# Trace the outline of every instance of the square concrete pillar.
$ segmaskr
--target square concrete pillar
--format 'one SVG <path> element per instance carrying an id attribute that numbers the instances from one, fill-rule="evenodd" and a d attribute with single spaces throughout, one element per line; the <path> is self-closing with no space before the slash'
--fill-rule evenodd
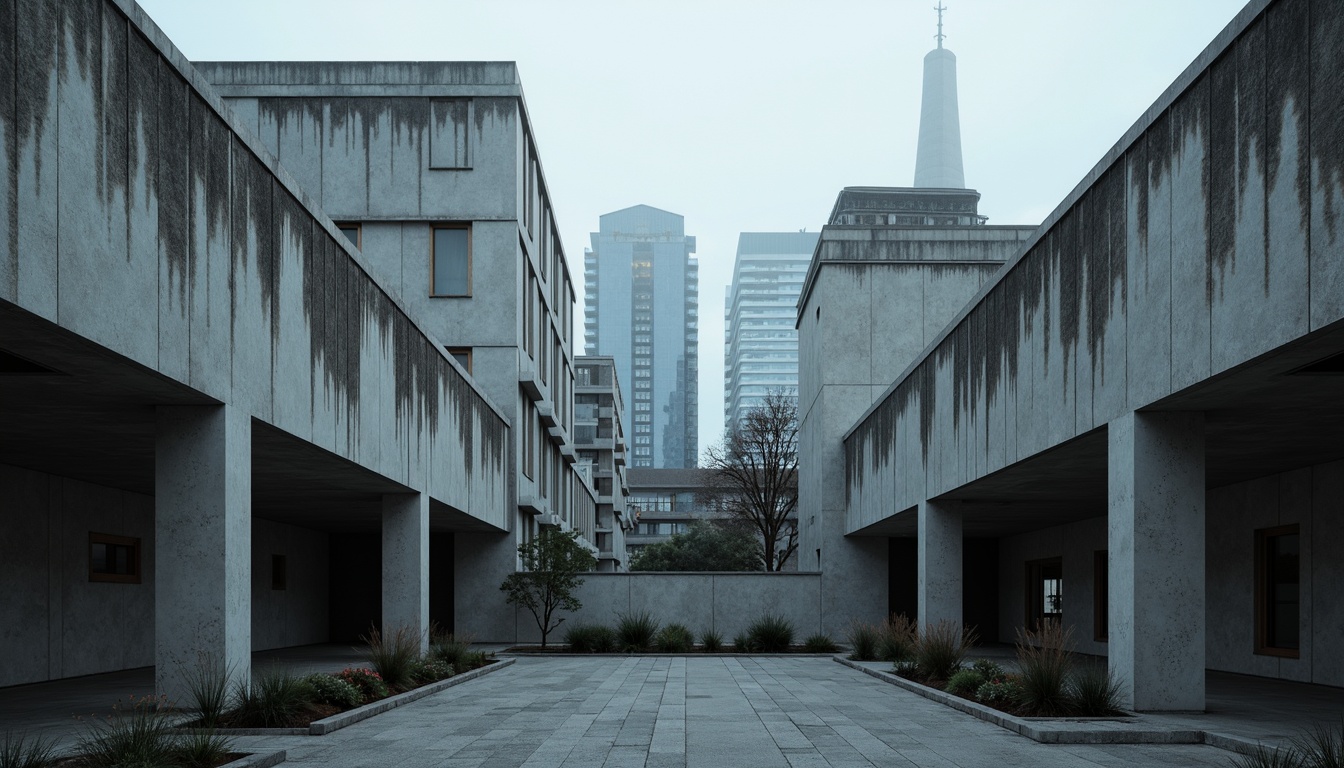
<path id="1" fill-rule="evenodd" d="M 1205 464 L 1203 413 L 1135 413 L 1111 421 L 1108 428 L 1109 667 L 1124 686 L 1130 708 L 1141 711 L 1203 711 L 1205 702 Z"/>
<path id="2" fill-rule="evenodd" d="M 233 406 L 163 406 L 157 410 L 155 457 L 155 654 L 157 690 L 182 706 L 189 706 L 183 677 L 199 663 L 221 664 L 236 679 L 250 678 L 251 619 L 251 417 Z"/>
<path id="3" fill-rule="evenodd" d="M 423 493 L 383 495 L 382 524 L 382 630 L 385 636 L 403 627 L 413 628 L 419 634 L 422 653 L 427 647 L 429 620 L 429 496 Z"/>
<path id="4" fill-rule="evenodd" d="M 955 503 L 924 501 L 918 507 L 918 589 L 919 623 L 921 627 L 927 627 L 944 620 L 961 624 L 963 615 L 962 553 L 963 543 L 962 513 Z"/>

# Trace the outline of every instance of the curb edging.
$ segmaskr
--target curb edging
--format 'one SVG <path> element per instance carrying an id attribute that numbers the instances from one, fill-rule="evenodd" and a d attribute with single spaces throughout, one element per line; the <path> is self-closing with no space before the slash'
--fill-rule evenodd
<path id="1" fill-rule="evenodd" d="M 407 704 L 514 664 L 515 658 L 500 659 L 486 666 L 460 674 L 444 680 L 355 708 L 311 723 L 308 729 L 296 729 L 300 735 L 322 736 L 402 705 Z"/>

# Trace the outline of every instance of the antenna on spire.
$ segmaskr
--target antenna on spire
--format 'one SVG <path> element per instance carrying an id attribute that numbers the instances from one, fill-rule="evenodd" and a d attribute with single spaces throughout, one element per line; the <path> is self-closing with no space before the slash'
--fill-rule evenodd
<path id="1" fill-rule="evenodd" d="M 938 14 L 938 32 L 936 36 L 938 43 L 939 50 L 943 47 L 942 42 L 946 36 L 942 33 L 943 22 L 943 13 L 946 9 L 940 1 L 939 5 L 934 8 Z"/>

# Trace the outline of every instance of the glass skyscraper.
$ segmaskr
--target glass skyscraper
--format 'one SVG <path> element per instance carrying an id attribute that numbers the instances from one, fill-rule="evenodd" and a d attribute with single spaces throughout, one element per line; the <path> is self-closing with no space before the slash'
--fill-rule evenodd
<path id="1" fill-rule="evenodd" d="M 684 235 L 684 217 L 645 205 L 638 205 L 601 216 L 599 230 L 591 235 L 592 248 L 585 251 L 585 342 L 587 354 L 611 356 L 615 360 L 618 378 L 627 388 L 625 403 L 631 467 L 690 468 L 698 463 L 698 264 L 695 258 L 695 238 Z"/>
<path id="2" fill-rule="evenodd" d="M 815 233 L 797 232 L 793 233 L 740 233 L 732 283 L 725 294 L 725 427 L 730 428 L 751 408 L 760 404 L 771 391 L 783 391 L 796 396 L 798 384 L 798 336 L 795 327 L 798 299 L 819 235 Z"/>

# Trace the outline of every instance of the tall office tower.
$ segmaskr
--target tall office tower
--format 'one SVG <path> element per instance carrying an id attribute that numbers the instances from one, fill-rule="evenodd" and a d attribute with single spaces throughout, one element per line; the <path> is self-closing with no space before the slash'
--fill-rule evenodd
<path id="1" fill-rule="evenodd" d="M 618 378 L 630 387 L 625 403 L 632 467 L 687 468 L 697 465 L 698 437 L 698 265 L 695 257 L 695 238 L 684 234 L 684 217 L 645 205 L 638 205 L 601 216 L 599 231 L 591 235 L 592 248 L 585 251 L 585 338 L 587 355 L 610 355 L 616 362 Z"/>
<path id="2" fill-rule="evenodd" d="M 740 233 L 732 282 L 725 295 L 725 427 L 730 428 L 749 410 L 762 402 L 767 394 L 774 391 L 788 392 L 796 397 L 798 382 L 798 336 L 795 328 L 798 298 L 819 237 L 818 233 L 791 232 L 787 233 Z"/>

